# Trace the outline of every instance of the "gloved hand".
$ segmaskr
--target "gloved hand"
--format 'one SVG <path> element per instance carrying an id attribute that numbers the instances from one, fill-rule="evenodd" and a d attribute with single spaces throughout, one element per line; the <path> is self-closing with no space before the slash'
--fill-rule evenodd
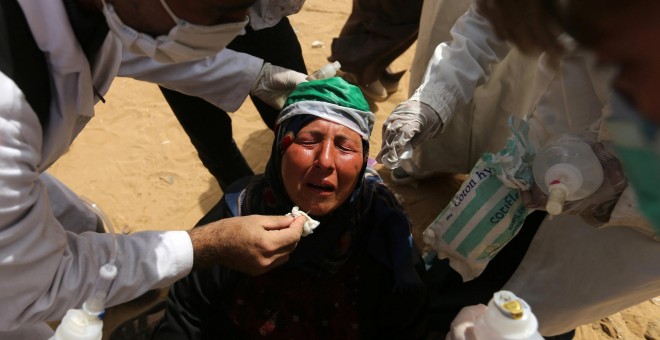
<path id="1" fill-rule="evenodd" d="M 429 105 L 417 100 L 410 99 L 399 104 L 385 121 L 382 128 L 382 146 L 376 160 L 387 168 L 392 169 L 399 167 L 403 159 L 410 159 L 412 156 L 412 151 L 413 147 L 435 135 L 436 131 L 442 127 L 442 122 L 438 113 Z"/>
<path id="2" fill-rule="evenodd" d="M 296 87 L 300 83 L 306 81 L 307 74 L 301 73 L 281 67 L 273 65 L 265 61 L 257 79 L 253 85 L 250 94 L 257 97 L 266 103 L 277 109 L 282 109 L 287 97 Z"/>
<path id="3" fill-rule="evenodd" d="M 452 322 L 450 328 L 450 332 L 446 335 L 446 340 L 471 340 L 475 339 L 474 330 L 474 323 L 478 317 L 486 313 L 488 306 L 481 304 L 463 307 Z"/>
<path id="4" fill-rule="evenodd" d="M 565 202 L 562 214 L 580 215 L 584 221 L 594 226 L 599 226 L 608 222 L 611 213 L 621 194 L 626 187 L 627 183 L 621 164 L 617 158 L 605 149 L 603 143 L 596 143 L 592 145 L 593 152 L 599 160 L 602 166 L 604 174 L 604 178 L 603 183 L 596 192 L 589 196 L 580 200 Z M 539 210 L 544 210 L 548 196 L 535 184 L 528 190 L 522 192 L 523 202 L 527 208 Z"/>

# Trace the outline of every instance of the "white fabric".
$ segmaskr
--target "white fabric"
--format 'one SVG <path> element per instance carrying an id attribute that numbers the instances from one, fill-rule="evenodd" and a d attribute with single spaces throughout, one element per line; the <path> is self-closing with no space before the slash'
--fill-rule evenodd
<path id="1" fill-rule="evenodd" d="M 92 289 L 100 266 L 107 262 L 112 251 L 110 235 L 91 232 L 77 234 L 64 228 L 78 231 L 89 228 L 89 215 L 76 223 L 74 219 L 66 220 L 66 227 L 56 218 L 52 199 L 39 175 L 63 154 L 94 113 L 95 98 L 92 86 L 104 95 L 117 74 L 155 82 L 189 94 L 199 96 L 229 111 L 237 109 L 246 97 L 261 68 L 262 60 L 232 51 L 224 51 L 214 58 L 180 65 L 159 64 L 147 58 L 122 53 L 120 41 L 109 33 L 94 63 L 93 75 L 82 50 L 77 43 L 61 1 L 19 0 L 39 48 L 46 52 L 51 75 L 51 106 L 48 129 L 43 132 L 37 117 L 14 82 L 0 72 L 0 279 L 0 331 L 15 330 L 22 326 L 32 327 L 40 321 L 60 319 L 68 308 L 79 308 Z M 119 237 L 120 256 L 117 260 L 118 274 L 109 293 L 109 306 L 135 298 L 151 288 L 163 287 L 186 275 L 192 268 L 193 252 L 189 235 L 184 231 L 168 232 L 145 232 Z M 66 204 L 59 199 L 76 196 L 63 194 L 59 196 L 57 204 Z"/>
<path id="2" fill-rule="evenodd" d="M 293 206 L 291 213 L 288 213 L 287 216 L 292 216 L 296 218 L 303 215 L 306 220 L 303 225 L 302 236 L 304 237 L 309 235 L 313 233 L 314 229 L 319 226 L 320 222 L 313 219 L 305 212 L 300 210 L 298 206 Z"/>
<path id="3" fill-rule="evenodd" d="M 470 1 L 425 1 L 421 19 L 419 38 L 411 72 L 410 92 L 418 91 L 411 95 L 432 106 L 441 116 L 444 124 L 442 133 L 416 147 L 413 154 L 413 177 L 424 177 L 439 173 L 468 173 L 483 152 L 499 150 L 509 133 L 506 120 L 510 114 L 521 116 L 528 99 L 525 94 L 529 92 L 526 88 L 532 79 L 536 60 L 522 55 L 495 36 L 488 21 L 477 13 L 473 6 L 466 12 Z M 426 66 L 426 72 L 420 86 L 420 70 Z M 462 14 L 453 26 L 453 21 Z"/>
<path id="4" fill-rule="evenodd" d="M 128 52 L 123 52 L 121 66 L 117 72 L 117 76 L 128 77 L 155 83 L 189 95 L 200 97 L 228 112 L 234 112 L 240 107 L 247 97 L 261 70 L 263 60 L 244 53 L 239 53 L 225 48 L 216 56 L 196 61 L 169 65 L 165 65 L 148 58 L 136 56 Z"/>
<path id="5" fill-rule="evenodd" d="M 613 148 L 607 129 L 600 125 L 603 118 L 609 114 L 610 107 L 608 85 L 608 74 L 597 71 L 592 55 L 578 51 L 573 53 L 563 56 L 557 66 L 550 66 L 544 55 L 539 58 L 537 71 L 532 89 L 531 102 L 525 111 L 530 125 L 530 129 L 539 139 L 541 145 L 554 136 L 569 133 L 581 133 L 602 142 L 606 149 L 612 152 Z M 627 187 L 617 203 L 611 217 L 611 220 L 602 227 L 623 225 L 636 228 L 641 232 L 652 238 L 656 236 L 648 223 L 637 210 L 637 206 L 631 188 Z"/>
<path id="6" fill-rule="evenodd" d="M 599 121 L 609 107 L 609 95 L 606 76 L 594 70 L 589 55 L 578 52 L 574 52 L 563 57 L 557 66 L 550 66 L 544 54 L 538 61 L 535 79 L 531 88 L 532 99 L 525 111 L 530 117 L 530 127 L 536 134 L 542 145 L 551 137 L 567 133 L 586 133 L 595 140 L 600 139 L 598 135 L 599 130 L 592 131 L 591 126 Z"/>
<path id="7" fill-rule="evenodd" d="M 5 332 L 0 330 L 0 339 L 7 340 L 13 340 L 11 339 L 22 340 L 33 339 L 37 340 L 50 339 L 54 334 L 53 330 L 47 323 L 44 322 L 40 323 L 34 324 L 12 331 Z"/>
<path id="8" fill-rule="evenodd" d="M 39 180 L 45 185 L 53 213 L 58 222 L 67 230 L 77 234 L 88 231 L 98 231 L 100 221 L 94 212 L 88 208 L 79 196 L 72 191 L 61 182 L 45 171 L 39 176 Z"/>
<path id="9" fill-rule="evenodd" d="M 539 331 L 546 336 L 560 334 L 581 325 L 589 323 L 660 295 L 660 243 L 628 227 L 613 227 L 596 229 L 583 222 L 579 217 L 559 215 L 552 220 L 544 220 L 533 240 L 525 257 L 512 277 L 503 288 L 514 292 L 529 304 L 539 321 Z"/>
<path id="10" fill-rule="evenodd" d="M 543 222 L 520 266 L 504 288 L 517 292 L 531 305 L 539 320 L 541 333 L 547 336 L 560 334 L 583 324 L 592 322 L 654 297 L 660 294 L 660 270 L 657 265 L 660 260 L 660 245 L 650 226 L 636 210 L 631 191 L 627 188 L 615 207 L 610 222 L 597 230 L 575 216 L 559 216 Z M 530 107 L 530 125 L 542 142 L 555 135 L 569 132 L 591 134 L 602 141 L 606 147 L 611 149 L 611 143 L 603 137 L 602 129 L 591 129 L 609 111 L 609 101 L 607 75 L 597 71 L 589 55 L 574 53 L 562 58 L 556 67 L 549 67 L 544 57 L 540 58 L 536 80 L 532 90 L 535 98 Z"/>
<path id="11" fill-rule="evenodd" d="M 111 32 L 119 38 L 125 48 L 135 54 L 152 58 L 158 62 L 167 63 L 177 63 L 201 59 L 215 55 L 224 48 L 235 38 L 245 32 L 244 28 L 248 22 L 247 15 L 242 22 L 233 22 L 209 26 L 195 25 L 178 18 L 171 10 L 163 0 L 160 3 L 176 24 L 167 35 L 160 35 L 156 37 L 137 31 L 123 23 L 113 6 L 102 0 L 103 6 L 103 12 Z"/>
<path id="12" fill-rule="evenodd" d="M 420 20 L 419 31 L 413 59 L 410 71 L 409 96 L 411 96 L 420 85 L 428 64 L 437 46 L 441 43 L 451 40 L 450 31 L 458 18 L 464 14 L 470 6 L 470 0 L 437 0 L 433 1 L 424 1 Z"/>

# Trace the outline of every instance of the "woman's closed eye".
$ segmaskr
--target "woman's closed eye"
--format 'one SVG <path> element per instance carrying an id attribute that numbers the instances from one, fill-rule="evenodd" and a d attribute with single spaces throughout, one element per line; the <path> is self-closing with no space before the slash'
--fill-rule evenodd
<path id="1" fill-rule="evenodd" d="M 355 153 L 360 152 L 361 146 L 356 145 L 353 141 L 348 139 L 342 138 L 341 137 L 335 140 L 335 146 L 339 149 L 345 152 L 350 153 Z"/>
<path id="2" fill-rule="evenodd" d="M 300 136 L 300 135 L 295 138 L 294 143 L 304 145 L 312 145 L 320 143 L 321 139 L 323 138 L 316 138 L 313 136 L 308 135 L 306 136 Z"/>
<path id="3" fill-rule="evenodd" d="M 353 141 L 347 138 L 340 136 L 335 136 L 333 143 L 336 148 L 343 152 L 348 153 L 353 153 L 360 152 L 361 146 L 359 146 Z M 299 136 L 293 141 L 297 144 L 308 147 L 313 147 L 322 144 L 326 138 L 323 136 L 319 136 L 308 135 L 304 136 Z"/>

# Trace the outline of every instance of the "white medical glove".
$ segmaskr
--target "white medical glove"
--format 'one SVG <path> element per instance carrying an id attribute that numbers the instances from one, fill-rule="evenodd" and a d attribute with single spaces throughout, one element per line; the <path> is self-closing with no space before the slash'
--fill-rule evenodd
<path id="1" fill-rule="evenodd" d="M 430 138 L 442 127 L 442 121 L 438 113 L 429 105 L 417 100 L 410 99 L 397 105 L 397 106 L 386 120 L 382 128 L 382 146 L 376 160 L 387 168 L 392 169 L 399 167 L 404 160 L 408 160 L 412 158 L 413 147 Z"/>
<path id="2" fill-rule="evenodd" d="M 273 65 L 265 61 L 257 79 L 251 89 L 250 94 L 257 97 L 266 103 L 277 109 L 282 109 L 287 97 L 296 87 L 300 83 L 306 81 L 307 74 L 301 73 L 281 67 Z"/>

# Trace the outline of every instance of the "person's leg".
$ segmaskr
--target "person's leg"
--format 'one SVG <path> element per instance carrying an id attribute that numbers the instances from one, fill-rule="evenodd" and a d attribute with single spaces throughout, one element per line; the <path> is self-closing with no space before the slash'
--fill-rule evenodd
<path id="1" fill-rule="evenodd" d="M 368 84 L 379 80 L 384 74 L 389 75 L 386 70 L 389 65 L 412 45 L 417 37 L 423 1 L 419 0 L 412 1 L 408 0 L 354 0 L 352 12 L 338 37 L 333 40 L 330 60 L 342 63 L 342 70 L 353 74 L 360 84 Z"/>
<path id="2" fill-rule="evenodd" d="M 232 42 L 231 48 L 263 59 L 272 64 L 306 74 L 308 73 L 302 54 L 302 49 L 296 34 L 291 25 L 289 20 L 285 17 L 276 25 L 272 27 L 255 31 L 251 29 L 247 29 L 248 33 L 243 39 Z M 262 119 L 271 130 L 273 130 L 276 118 L 279 113 L 278 109 L 274 108 L 255 97 L 251 95 L 251 99 L 260 114 Z"/>
<path id="3" fill-rule="evenodd" d="M 160 87 L 162 93 L 169 104 L 182 127 L 189 137 L 203 164 L 216 179 L 223 190 L 234 181 L 246 176 L 253 175 L 253 172 L 238 148 L 233 139 L 231 119 L 227 113 L 214 105 L 200 98 L 186 95 L 175 91 Z"/>

